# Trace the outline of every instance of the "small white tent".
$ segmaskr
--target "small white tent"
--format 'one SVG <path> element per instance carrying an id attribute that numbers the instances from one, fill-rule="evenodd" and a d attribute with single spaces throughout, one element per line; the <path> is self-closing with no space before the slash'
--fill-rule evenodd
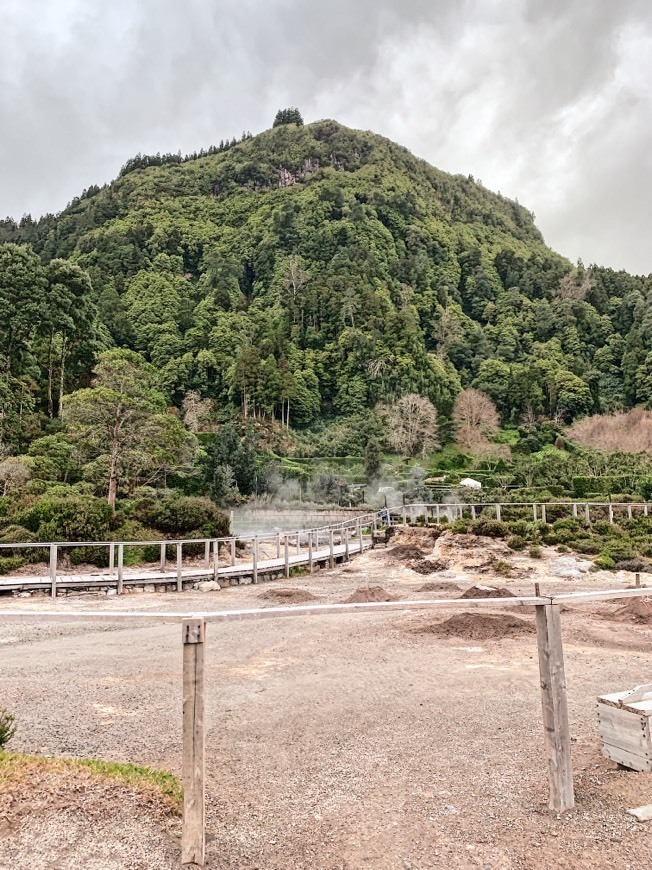
<path id="1" fill-rule="evenodd" d="M 460 481 L 460 486 L 476 489 L 481 489 L 483 485 L 479 481 L 469 478 L 465 478 Z"/>

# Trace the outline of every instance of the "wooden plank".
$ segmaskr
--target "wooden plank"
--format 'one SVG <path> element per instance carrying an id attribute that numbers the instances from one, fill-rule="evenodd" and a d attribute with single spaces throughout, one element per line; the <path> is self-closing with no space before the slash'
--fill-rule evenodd
<path id="1" fill-rule="evenodd" d="M 639 732 L 645 731 L 647 722 L 647 718 L 635 712 L 620 708 L 611 707 L 606 705 L 599 705 L 598 710 L 598 718 L 600 723 L 604 723 L 609 727 L 616 728 L 620 728 L 624 731 Z"/>
<path id="2" fill-rule="evenodd" d="M 177 591 L 180 592 L 183 590 L 182 559 L 182 543 L 177 541 L 176 548 L 176 561 Z"/>
<path id="3" fill-rule="evenodd" d="M 549 807 L 556 812 L 563 812 L 574 807 L 574 796 L 566 690 L 560 613 L 558 605 L 536 605 L 537 635 L 545 745 L 549 777 Z"/>
<path id="4" fill-rule="evenodd" d="M 622 703 L 623 709 L 639 714 L 648 718 L 652 716 L 652 699 L 645 699 L 647 700 L 634 702 L 624 701 Z"/>
<path id="5" fill-rule="evenodd" d="M 610 759 L 631 769 L 643 772 L 652 772 L 652 760 L 648 759 L 611 745 L 607 744 L 602 744 L 602 751 L 603 756 Z"/>
<path id="6" fill-rule="evenodd" d="M 200 618 L 184 620 L 182 627 L 183 655 L 183 752 L 182 767 L 183 797 L 182 847 L 182 864 L 203 867 L 205 859 L 205 748 L 204 715 L 205 621 Z"/>
<path id="7" fill-rule="evenodd" d="M 630 752 L 644 758 L 650 758 L 650 754 L 649 745 L 642 730 L 638 735 L 632 732 L 626 732 L 618 728 L 608 727 L 605 723 L 600 723 L 599 734 L 602 743 Z"/>
<path id="8" fill-rule="evenodd" d="M 567 593 L 553 596 L 550 602 L 553 604 L 590 602 L 595 601 L 607 601 L 611 599 L 618 598 L 652 597 L 652 588 L 632 588 L 628 589 L 599 591 L 593 592 Z"/>

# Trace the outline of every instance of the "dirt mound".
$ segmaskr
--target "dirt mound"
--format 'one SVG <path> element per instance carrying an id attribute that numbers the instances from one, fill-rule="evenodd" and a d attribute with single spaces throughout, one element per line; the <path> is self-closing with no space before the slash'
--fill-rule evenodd
<path id="1" fill-rule="evenodd" d="M 648 598 L 633 598 L 608 617 L 619 622 L 634 622 L 640 624 L 652 624 L 652 599 Z"/>
<path id="2" fill-rule="evenodd" d="M 409 561 L 423 558 L 426 551 L 419 542 L 411 542 L 407 543 L 400 543 L 393 546 L 389 552 L 391 557 L 398 561 Z"/>
<path id="3" fill-rule="evenodd" d="M 263 600 L 273 601 L 281 603 L 306 603 L 319 600 L 316 596 L 305 590 L 289 588 L 280 588 L 276 589 L 271 589 L 267 590 L 259 596 Z"/>
<path id="4" fill-rule="evenodd" d="M 460 597 L 463 599 L 500 598 L 505 598 L 516 597 L 513 593 L 504 587 L 497 587 L 480 584 L 476 584 L 465 591 Z"/>
<path id="5" fill-rule="evenodd" d="M 408 563 L 408 567 L 419 574 L 426 575 L 446 570 L 449 566 L 449 563 L 442 560 L 432 560 L 425 558 L 423 559 L 415 559 Z"/>
<path id="6" fill-rule="evenodd" d="M 425 624 L 415 629 L 415 633 L 421 634 L 425 633 L 432 634 L 442 637 L 459 637 L 471 640 L 481 640 L 500 639 L 510 637 L 516 637 L 536 632 L 534 624 L 507 613 L 503 614 L 494 614 L 464 612 L 454 615 L 442 622 Z"/>
<path id="7" fill-rule="evenodd" d="M 379 602 L 386 602 L 398 600 L 396 596 L 392 595 L 379 586 L 370 586 L 368 587 L 360 587 L 348 598 L 342 603 L 356 603 Z"/>
<path id="8" fill-rule="evenodd" d="M 454 582 L 442 581 L 432 581 L 424 584 L 416 591 L 421 592 L 434 592 L 442 594 L 452 593 L 456 593 L 460 591 L 460 587 Z"/>

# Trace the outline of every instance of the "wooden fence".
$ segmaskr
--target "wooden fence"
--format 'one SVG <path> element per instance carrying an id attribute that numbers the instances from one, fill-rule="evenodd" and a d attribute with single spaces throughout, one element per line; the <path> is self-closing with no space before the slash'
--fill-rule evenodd
<path id="1" fill-rule="evenodd" d="M 184 792 L 182 836 L 182 866 L 203 867 L 205 862 L 205 734 L 206 728 L 204 704 L 205 680 L 205 644 L 207 624 L 211 622 L 348 614 L 377 614 L 389 611 L 407 611 L 445 608 L 449 609 L 535 607 L 537 644 L 540 677 L 544 744 L 549 782 L 549 808 L 558 814 L 574 807 L 574 792 L 562 633 L 561 607 L 565 604 L 591 604 L 621 598 L 651 595 L 652 589 L 632 589 L 501 599 L 443 599 L 350 604 L 310 605 L 192 613 L 89 611 L 0 610 L 0 620 L 38 620 L 59 619 L 72 621 L 102 619 L 114 620 L 180 621 L 182 625 L 183 687 L 182 779 Z"/>

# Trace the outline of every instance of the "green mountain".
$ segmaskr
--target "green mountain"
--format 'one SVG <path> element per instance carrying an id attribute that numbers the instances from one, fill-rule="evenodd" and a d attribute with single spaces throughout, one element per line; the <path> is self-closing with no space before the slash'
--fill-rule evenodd
<path id="1" fill-rule="evenodd" d="M 223 420 L 238 411 L 305 429 L 339 419 L 367 421 L 376 405 L 415 391 L 430 398 L 445 420 L 460 389 L 472 384 L 491 396 L 505 421 L 538 414 L 569 420 L 587 413 L 652 402 L 652 280 L 596 267 L 574 266 L 546 246 L 530 212 L 471 178 L 444 174 L 387 139 L 326 120 L 308 125 L 282 124 L 259 135 L 183 159 L 176 155 L 134 158 L 111 185 L 90 188 L 57 216 L 0 222 L 0 315 L 4 324 L 16 317 L 22 327 L 0 341 L 5 375 L 0 390 L 4 418 L 15 421 L 2 435 L 7 443 L 30 441 L 58 411 L 59 396 L 88 384 L 97 351 L 115 346 L 131 348 L 154 365 L 168 399 L 179 407 L 190 390 L 213 402 Z M 18 254 L 13 244 L 31 246 L 42 265 L 25 250 Z M 353 440 L 364 438 L 365 426 L 355 424 Z M 41 267 L 42 273 L 31 290 L 30 279 Z M 62 278 L 60 258 L 71 262 Z"/>

